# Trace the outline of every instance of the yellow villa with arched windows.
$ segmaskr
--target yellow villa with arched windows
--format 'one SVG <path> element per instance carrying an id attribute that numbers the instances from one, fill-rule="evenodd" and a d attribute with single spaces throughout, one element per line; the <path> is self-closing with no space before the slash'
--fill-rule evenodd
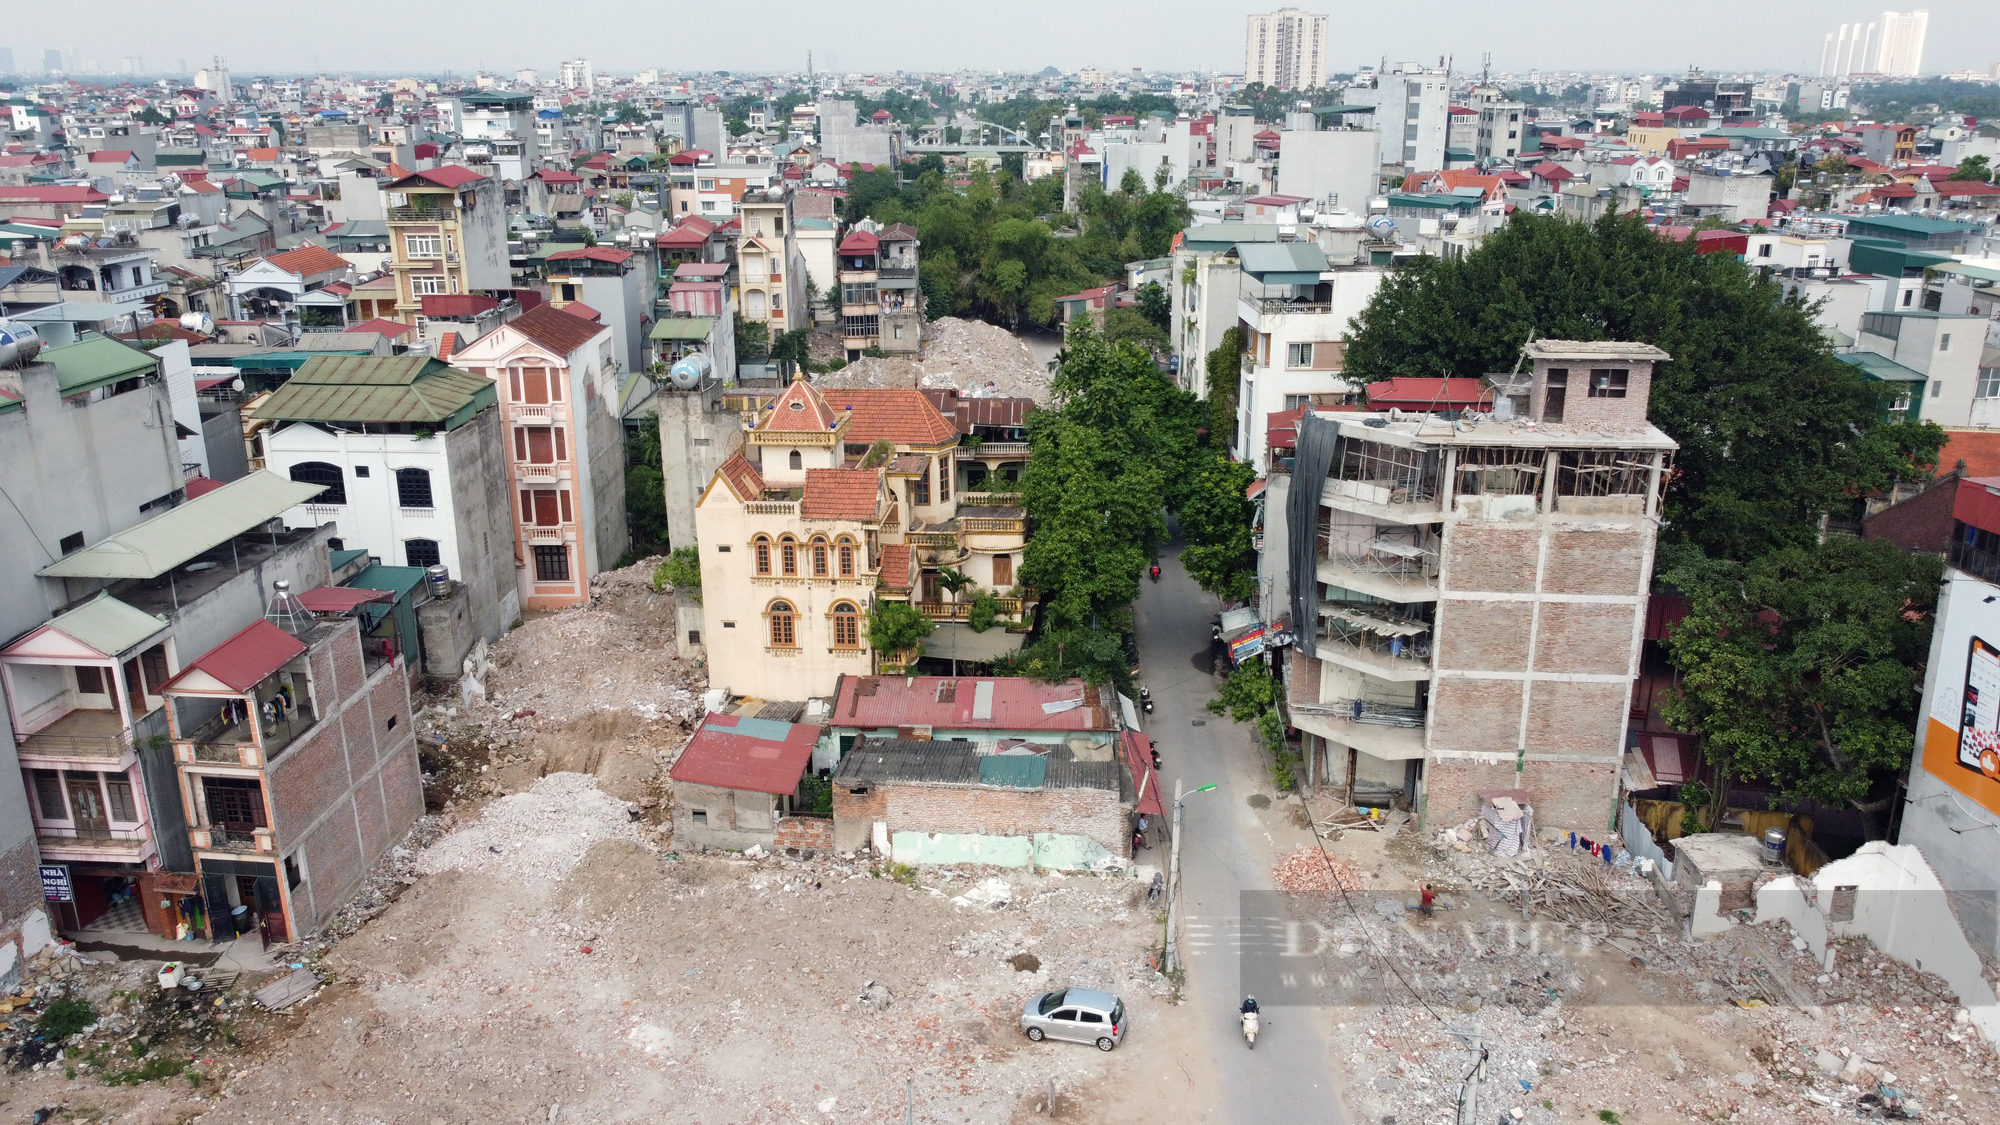
<path id="1" fill-rule="evenodd" d="M 1025 620 L 1023 599 L 1012 586 L 1027 533 L 1020 510 L 991 504 L 971 509 L 977 518 L 960 518 L 961 497 L 954 485 L 958 430 L 922 392 L 913 389 L 820 391 L 800 379 L 755 414 L 743 433 L 743 445 L 723 463 L 697 502 L 695 520 L 702 571 L 702 646 L 708 658 L 710 683 L 735 694 L 792 700 L 832 695 L 841 674 L 867 675 L 879 670 L 867 636 L 867 618 L 878 599 L 910 601 L 948 628 L 965 619 L 971 593 L 949 601 L 938 586 L 938 569 L 949 566 L 1001 600 L 1002 619 Z M 982 642 L 995 647 L 1018 646 L 1018 634 L 996 626 Z"/>

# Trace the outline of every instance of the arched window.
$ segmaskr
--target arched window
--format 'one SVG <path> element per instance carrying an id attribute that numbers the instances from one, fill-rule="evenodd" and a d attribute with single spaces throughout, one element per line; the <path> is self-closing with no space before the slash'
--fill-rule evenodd
<path id="1" fill-rule="evenodd" d="M 811 545 L 811 554 L 812 576 L 816 578 L 830 577 L 829 556 L 829 546 L 823 538 L 815 538 Z"/>
<path id="2" fill-rule="evenodd" d="M 840 649 L 853 649 L 860 648 L 859 612 L 853 603 L 843 601 L 835 604 L 831 612 L 833 643 L 834 647 Z"/>
<path id="3" fill-rule="evenodd" d="M 798 552 L 796 542 L 789 536 L 785 536 L 780 541 L 780 552 L 781 574 L 787 577 L 794 577 L 798 575 Z"/>
<path id="4" fill-rule="evenodd" d="M 341 469 L 335 465 L 323 462 L 304 462 L 292 466 L 289 471 L 290 479 L 296 482 L 322 486 L 323 490 L 306 503 L 326 505 L 345 504 L 344 477 Z"/>
<path id="5" fill-rule="evenodd" d="M 439 564 L 441 560 L 438 541 L 429 539 L 410 539 L 404 541 L 406 566 L 425 568 Z"/>
<path id="6" fill-rule="evenodd" d="M 788 648 L 796 647 L 796 616 L 793 606 L 788 602 L 780 600 L 772 603 L 768 612 L 770 643 L 772 647 Z"/>
<path id="7" fill-rule="evenodd" d="M 772 573 L 771 542 L 768 536 L 760 535 L 754 539 L 753 544 L 755 563 L 755 573 L 760 576 L 768 576 Z"/>
<path id="8" fill-rule="evenodd" d="M 427 469 L 415 468 L 404 468 L 396 470 L 397 489 L 399 506 L 406 508 L 434 508 L 430 474 Z"/>
<path id="9" fill-rule="evenodd" d="M 791 470 L 796 471 L 802 470 L 802 453 L 795 449 L 789 452 L 788 465 Z"/>
<path id="10" fill-rule="evenodd" d="M 843 578 L 854 578 L 856 573 L 855 558 L 855 546 L 850 538 L 843 536 L 838 541 L 837 553 L 838 557 L 838 575 Z"/>

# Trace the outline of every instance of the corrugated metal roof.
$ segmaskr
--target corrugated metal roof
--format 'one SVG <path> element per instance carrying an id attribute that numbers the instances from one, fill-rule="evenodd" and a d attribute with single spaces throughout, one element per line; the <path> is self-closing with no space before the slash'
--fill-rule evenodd
<path id="1" fill-rule="evenodd" d="M 138 609 L 113 597 L 107 592 L 100 592 L 95 598 L 54 618 L 30 634 L 44 628 L 55 630 L 108 657 L 114 657 L 134 648 L 168 627 L 166 619 Z"/>
<path id="2" fill-rule="evenodd" d="M 1928 380 L 1924 374 L 1877 353 L 1860 351 L 1838 355 L 1840 359 L 1860 369 L 1875 379 L 1896 382 L 1924 382 Z"/>
<path id="3" fill-rule="evenodd" d="M 368 356 L 318 355 L 299 368 L 298 372 L 253 414 L 254 418 L 280 421 L 410 423 L 451 424 L 498 400 L 493 382 L 426 356 Z"/>
<path id="4" fill-rule="evenodd" d="M 1316 243 L 1306 242 L 1284 243 L 1252 243 L 1238 246 L 1237 250 L 1243 271 L 1253 275 L 1278 273 L 1293 274 L 1310 274 L 1313 281 L 1317 281 L 1319 274 L 1329 268 L 1325 253 Z"/>
<path id="5" fill-rule="evenodd" d="M 155 360 L 147 353 L 131 347 L 118 340 L 94 334 L 88 334 L 74 343 L 45 350 L 40 359 L 56 365 L 60 394 L 66 397 L 150 373 L 156 369 Z"/>
<path id="6" fill-rule="evenodd" d="M 965 741 L 917 741 L 862 738 L 843 756 L 834 774 L 835 780 L 848 784 L 916 783 L 1046 789 L 1081 788 L 1124 792 L 1123 769 L 1118 760 L 1088 761 L 1065 760 L 1060 751 L 1044 754 L 982 755 L 975 744 Z M 1030 782 L 1029 773 L 1038 769 L 1042 776 Z M 1040 767 L 1012 763 L 1042 762 Z"/>
<path id="7" fill-rule="evenodd" d="M 247 693 L 265 678 L 305 651 L 307 646 L 296 637 L 261 617 L 234 636 L 192 662 L 168 683 L 169 688 L 195 670 L 202 672 L 237 692 Z"/>
<path id="8" fill-rule="evenodd" d="M 41 577 L 112 578 L 153 578 L 279 515 L 322 491 L 322 486 L 298 483 L 262 469 L 76 552 L 37 572 Z"/>
<path id="9" fill-rule="evenodd" d="M 704 316 L 682 317 L 664 317 L 657 321 L 649 333 L 649 338 L 656 340 L 705 340 L 719 318 Z"/>

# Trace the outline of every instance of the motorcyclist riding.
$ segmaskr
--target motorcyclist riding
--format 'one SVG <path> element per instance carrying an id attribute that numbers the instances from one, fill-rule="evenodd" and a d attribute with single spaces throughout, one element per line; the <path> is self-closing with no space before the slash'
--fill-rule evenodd
<path id="1" fill-rule="evenodd" d="M 1248 996 L 1243 1002 L 1239 1010 L 1239 1014 L 1254 1014 L 1260 1012 L 1258 1003 L 1253 996 Z"/>
<path id="2" fill-rule="evenodd" d="M 1243 1033 L 1249 1048 L 1253 1051 L 1260 1028 L 1259 1007 L 1254 997 L 1248 995 L 1238 1010 Z"/>

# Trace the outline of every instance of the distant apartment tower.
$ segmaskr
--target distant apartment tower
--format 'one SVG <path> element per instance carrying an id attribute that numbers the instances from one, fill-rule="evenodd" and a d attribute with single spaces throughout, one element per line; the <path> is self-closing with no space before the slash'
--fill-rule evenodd
<path id="1" fill-rule="evenodd" d="M 62 50 L 54 48 L 45 48 L 43 52 L 42 71 L 46 74 L 54 74 L 63 72 L 65 68 Z"/>
<path id="2" fill-rule="evenodd" d="M 1324 86 L 1326 71 L 1325 53 L 1328 43 L 1329 16 L 1286 7 L 1275 12 L 1247 15 L 1245 81 L 1282 89 L 1310 89 Z"/>
<path id="3" fill-rule="evenodd" d="M 13 53 L 11 47 L 0 47 L 0 74 L 11 74 L 15 72 Z"/>
<path id="4" fill-rule="evenodd" d="M 1928 11 L 1919 10 L 1905 13 L 1885 12 L 1881 18 L 1879 43 L 1874 70 L 1886 76 L 1911 77 L 1919 74 L 1928 20 Z"/>
<path id="5" fill-rule="evenodd" d="M 564 89 L 592 89 L 594 85 L 594 75 L 591 63 L 587 58 L 563 61 L 560 66 L 559 86 Z"/>

